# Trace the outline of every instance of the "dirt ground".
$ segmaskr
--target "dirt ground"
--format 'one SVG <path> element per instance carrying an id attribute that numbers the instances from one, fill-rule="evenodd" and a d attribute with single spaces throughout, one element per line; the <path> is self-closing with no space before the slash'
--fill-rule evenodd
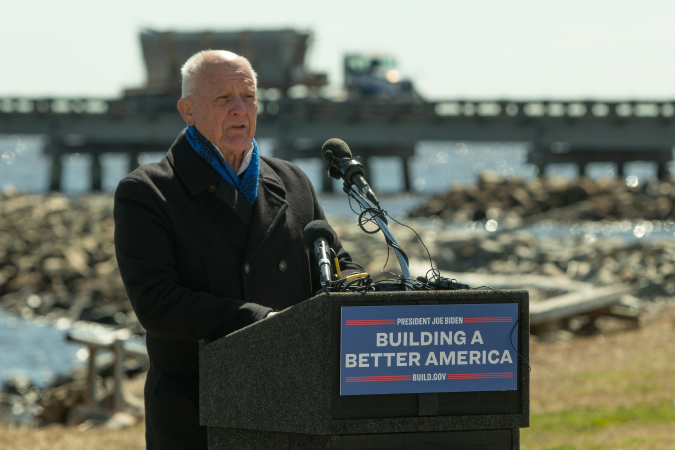
<path id="1" fill-rule="evenodd" d="M 584 338 L 576 338 L 569 342 L 545 343 L 532 342 L 530 357 L 531 371 L 531 428 L 521 430 L 521 448 L 525 450 L 615 450 L 628 449 L 663 450 L 675 448 L 675 415 L 673 408 L 675 397 L 675 310 L 669 309 L 644 315 L 640 329 L 626 331 L 620 323 L 606 323 L 601 334 Z M 55 426 L 39 429 L 16 429 L 0 428 L 0 449 L 73 450 L 144 449 L 144 429 L 141 425 L 118 431 L 96 428 L 85 430 Z"/>
<path id="2" fill-rule="evenodd" d="M 521 449 L 567 450 L 578 449 L 675 449 L 675 415 L 673 408 L 675 397 L 675 309 L 666 309 L 643 315 L 640 329 L 625 331 L 620 323 L 606 323 L 602 334 L 560 343 L 534 343 L 531 347 L 531 428 L 521 430 Z"/>
<path id="3" fill-rule="evenodd" d="M 109 430 L 101 428 L 93 428 L 82 432 L 76 427 L 50 426 L 39 429 L 20 428 L 14 429 L 0 428 L 0 448 L 7 450 L 116 450 L 145 450 L 144 427 L 138 426 L 121 430 Z"/>

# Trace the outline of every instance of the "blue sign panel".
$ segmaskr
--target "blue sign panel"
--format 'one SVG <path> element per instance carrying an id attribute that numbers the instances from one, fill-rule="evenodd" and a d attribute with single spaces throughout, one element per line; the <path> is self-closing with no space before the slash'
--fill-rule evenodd
<path id="1" fill-rule="evenodd" d="M 362 395 L 441 392 L 500 391 L 517 389 L 518 305 L 514 303 L 492 304 L 414 305 L 341 307 L 341 350 L 340 395 Z"/>

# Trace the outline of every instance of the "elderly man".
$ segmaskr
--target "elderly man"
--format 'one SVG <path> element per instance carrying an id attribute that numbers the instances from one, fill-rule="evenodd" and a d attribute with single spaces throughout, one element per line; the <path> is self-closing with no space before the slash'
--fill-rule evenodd
<path id="1" fill-rule="evenodd" d="M 137 317 L 146 330 L 150 365 L 145 390 L 147 448 L 152 449 L 206 449 L 206 428 L 199 425 L 198 408 L 198 340 L 218 338 L 265 318 L 273 311 L 289 307 L 309 298 L 320 288 L 318 271 L 302 244 L 303 229 L 311 221 L 325 218 L 311 184 L 302 170 L 289 162 L 260 156 L 254 139 L 257 113 L 256 76 L 247 59 L 225 51 L 205 51 L 192 56 L 182 68 L 182 97 L 178 103 L 178 110 L 187 124 L 161 162 L 142 166 L 120 182 L 115 195 L 115 243 L 120 272 Z M 360 270 L 336 240 L 335 248 L 343 270 Z"/>

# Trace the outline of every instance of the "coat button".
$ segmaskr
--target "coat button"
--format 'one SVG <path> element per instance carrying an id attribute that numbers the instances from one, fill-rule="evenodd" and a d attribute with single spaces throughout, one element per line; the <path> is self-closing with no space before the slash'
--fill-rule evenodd
<path id="1" fill-rule="evenodd" d="M 249 272 L 251 271 L 250 266 L 247 262 L 244 266 L 244 272 L 247 274 L 251 273 Z"/>
<path id="2" fill-rule="evenodd" d="M 217 184 L 215 182 L 208 187 L 208 191 L 211 193 L 215 192 L 217 188 Z"/>
<path id="3" fill-rule="evenodd" d="M 287 268 L 287 264 L 285 260 L 281 260 L 278 265 L 279 270 L 282 272 L 284 272 Z"/>

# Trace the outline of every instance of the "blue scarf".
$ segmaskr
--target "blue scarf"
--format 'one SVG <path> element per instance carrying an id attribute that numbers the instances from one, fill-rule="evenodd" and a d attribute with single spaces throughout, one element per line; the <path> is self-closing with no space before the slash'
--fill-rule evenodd
<path id="1" fill-rule="evenodd" d="M 225 181 L 239 191 L 247 200 L 252 206 L 257 197 L 259 170 L 260 172 L 260 163 L 257 144 L 254 138 L 253 143 L 253 150 L 250 162 L 241 179 L 239 177 L 225 160 L 220 151 L 209 141 L 193 126 L 188 126 L 185 134 L 193 149 L 210 164 Z"/>

